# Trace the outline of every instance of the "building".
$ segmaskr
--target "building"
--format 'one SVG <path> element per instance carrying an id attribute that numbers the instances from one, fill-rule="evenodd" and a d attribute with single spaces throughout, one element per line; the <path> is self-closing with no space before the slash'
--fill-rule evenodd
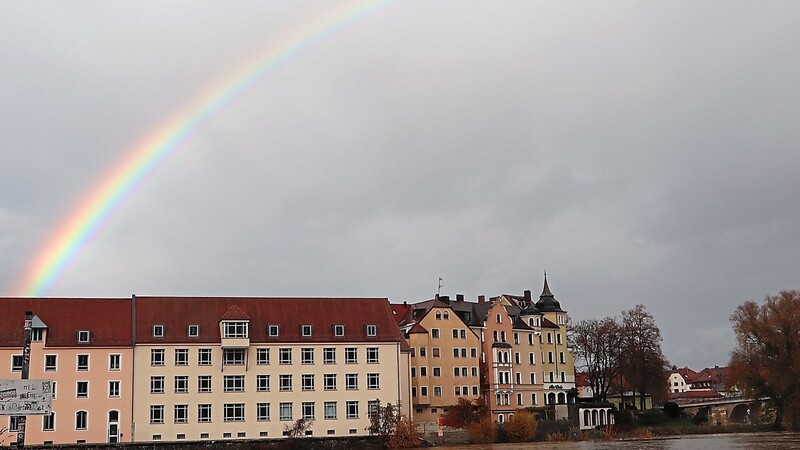
<path id="1" fill-rule="evenodd" d="M 688 367 L 678 368 L 674 366 L 668 375 L 668 390 L 671 394 L 685 392 L 691 389 L 691 381 L 697 377 L 697 373 Z"/>
<path id="2" fill-rule="evenodd" d="M 22 350 L 24 342 L 23 324 L 26 310 L 34 313 L 29 370 L 29 378 L 53 380 L 54 395 L 51 415 L 27 417 L 25 444 L 89 443 L 94 442 L 131 442 L 133 352 L 131 320 L 131 298 L 61 299 L 2 298 L 0 302 L 0 379 L 19 379 L 22 371 Z M 0 440 L 8 444 L 16 441 L 17 417 L 0 417 L 0 428 L 7 427 L 8 433 L 0 436 Z"/>
<path id="3" fill-rule="evenodd" d="M 279 438 L 287 427 L 300 418 L 312 421 L 307 435 L 320 436 L 367 435 L 370 414 L 378 404 L 399 404 L 401 412 L 411 417 L 410 350 L 395 323 L 386 298 L 256 298 L 220 297 L 135 297 L 123 299 L 0 299 L 0 373 L 11 379 L 19 377 L 25 310 L 35 313 L 30 378 L 54 379 L 56 390 L 52 416 L 28 418 L 26 444 Z M 9 418 L 10 429 L 14 429 L 15 419 Z"/>
<path id="4" fill-rule="evenodd" d="M 448 406 L 456 404 L 459 398 L 474 400 L 480 396 L 479 358 L 481 345 L 479 338 L 453 310 L 449 304 L 437 299 L 433 299 L 410 306 L 404 305 L 394 305 L 396 317 L 412 350 L 411 367 L 412 399 L 414 411 L 414 420 L 421 431 L 436 429 L 439 416 Z"/>

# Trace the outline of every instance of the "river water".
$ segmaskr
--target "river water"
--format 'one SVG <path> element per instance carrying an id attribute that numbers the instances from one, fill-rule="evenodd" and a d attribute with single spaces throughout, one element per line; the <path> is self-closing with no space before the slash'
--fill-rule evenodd
<path id="1" fill-rule="evenodd" d="M 524 449 L 545 450 L 650 450 L 726 450 L 730 449 L 753 450 L 784 450 L 795 449 L 800 450 L 800 433 L 740 433 L 732 434 L 698 435 L 684 436 L 637 441 L 570 442 L 543 442 L 508 444 L 474 445 L 447 447 L 448 450 L 520 450 Z"/>

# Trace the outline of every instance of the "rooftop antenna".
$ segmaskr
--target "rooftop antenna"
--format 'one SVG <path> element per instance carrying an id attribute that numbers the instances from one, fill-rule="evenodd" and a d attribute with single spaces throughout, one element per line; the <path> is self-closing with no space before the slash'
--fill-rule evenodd
<path id="1" fill-rule="evenodd" d="M 440 277 L 438 279 L 438 285 L 437 296 L 439 296 L 441 292 L 441 288 L 443 285 L 442 281 L 444 280 Z"/>

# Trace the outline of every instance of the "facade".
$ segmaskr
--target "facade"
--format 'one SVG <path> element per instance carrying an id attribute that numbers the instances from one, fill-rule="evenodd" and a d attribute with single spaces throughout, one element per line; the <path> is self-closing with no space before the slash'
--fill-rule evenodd
<path id="1" fill-rule="evenodd" d="M 410 350 L 395 323 L 387 299 L 172 297 L 135 297 L 124 299 L 0 299 L 0 372 L 4 378 L 19 378 L 18 364 L 24 339 L 22 327 L 25 311 L 34 312 L 34 340 L 31 353 L 30 378 L 55 380 L 54 416 L 28 416 L 26 444 L 274 438 L 282 438 L 285 428 L 301 418 L 312 421 L 308 434 L 319 436 L 367 435 L 370 411 L 377 405 L 394 404 L 411 417 Z M 6 444 L 14 442 L 14 433 L 3 436 Z M 4 419 L 13 431 L 16 419 Z"/>
<path id="2" fill-rule="evenodd" d="M 0 298 L 0 379 L 20 379 L 22 351 L 24 341 L 23 323 L 26 310 L 34 313 L 29 374 L 29 379 L 46 379 L 55 381 L 51 414 L 44 416 L 27 416 L 25 444 L 48 444 L 92 442 L 127 442 L 131 440 L 133 352 L 131 334 L 131 299 L 42 299 Z M 0 437 L 0 441 L 9 444 L 16 441 L 17 418 L 8 416 L 0 416 L 0 428 L 7 427 L 10 432 Z"/>
<path id="3" fill-rule="evenodd" d="M 456 404 L 459 398 L 474 400 L 480 396 L 480 381 L 479 368 L 480 342 L 478 337 L 447 304 L 435 299 L 414 305 L 409 311 L 410 315 L 402 323 L 405 335 L 412 350 L 411 367 L 412 397 L 415 421 L 420 429 L 427 430 L 436 429 L 439 416 L 448 406 Z"/>
<path id="4" fill-rule="evenodd" d="M 691 390 L 691 381 L 697 377 L 697 373 L 688 367 L 682 368 L 673 368 L 668 375 L 668 391 L 672 394 L 685 392 Z"/>
<path id="5" fill-rule="evenodd" d="M 574 364 L 571 350 L 567 347 L 567 315 L 550 291 L 545 278 L 544 289 L 538 302 L 533 302 L 530 291 L 521 296 L 504 294 L 488 300 L 480 295 L 477 302 L 467 302 L 460 294 L 453 300 L 446 296 L 411 305 L 393 305 L 393 311 L 399 324 L 407 324 L 406 332 L 410 342 L 421 342 L 422 336 L 430 336 L 429 325 L 422 326 L 415 321 L 415 312 L 428 308 L 433 304 L 450 309 L 469 327 L 478 339 L 480 393 L 490 407 L 494 420 L 504 422 L 519 408 L 556 405 L 556 416 L 565 417 L 567 413 L 566 404 L 571 401 L 568 394 L 575 386 Z M 421 359 L 418 352 L 414 360 L 417 365 Z M 419 418 L 420 408 L 416 408 L 415 418 Z M 437 414 L 444 412 L 437 407 Z M 449 389 L 454 390 L 456 386 L 452 384 Z M 443 385 L 443 392 L 449 388 Z M 433 417 L 425 417 L 426 422 Z M 425 358 L 429 357 L 427 348 Z"/>

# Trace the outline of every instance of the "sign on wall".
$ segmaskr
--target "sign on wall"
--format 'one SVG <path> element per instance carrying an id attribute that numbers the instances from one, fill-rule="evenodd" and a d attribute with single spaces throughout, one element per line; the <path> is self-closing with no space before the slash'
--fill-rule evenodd
<path id="1" fill-rule="evenodd" d="M 0 380 L 0 415 L 44 415 L 51 413 L 52 389 L 52 382 L 49 380 Z"/>

